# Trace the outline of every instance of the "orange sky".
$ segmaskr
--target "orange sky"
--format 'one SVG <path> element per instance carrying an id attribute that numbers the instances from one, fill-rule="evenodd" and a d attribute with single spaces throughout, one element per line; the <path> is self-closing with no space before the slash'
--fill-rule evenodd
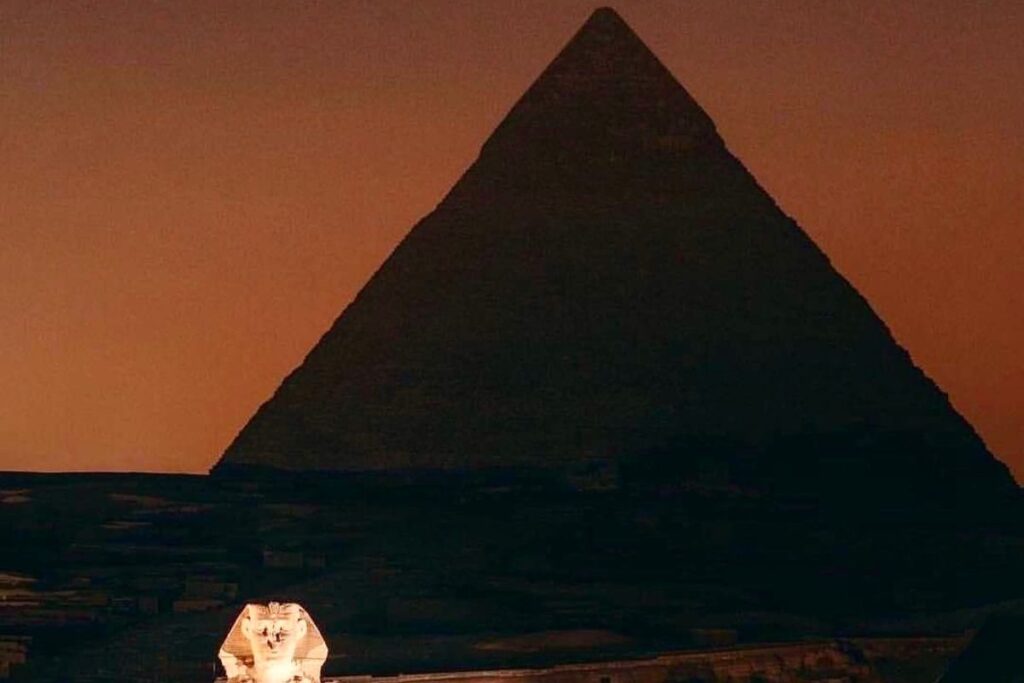
<path id="1" fill-rule="evenodd" d="M 596 5 L 573 0 L 256 2 L 1 0 L 0 5 L 0 469 L 206 471 L 259 404 L 292 369 L 418 218 L 430 210 L 464 170 L 496 123 Z M 946 391 L 997 454 L 1024 481 L 1024 135 L 1024 2 L 998 2 L 635 1 L 614 5 L 713 116 L 731 149 L 866 296 L 914 358 Z"/>

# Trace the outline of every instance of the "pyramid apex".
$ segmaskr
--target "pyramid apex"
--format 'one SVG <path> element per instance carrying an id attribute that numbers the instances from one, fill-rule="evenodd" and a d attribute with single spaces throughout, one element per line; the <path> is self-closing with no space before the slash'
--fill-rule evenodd
<path id="1" fill-rule="evenodd" d="M 482 148 L 482 157 L 497 158 L 496 163 L 507 166 L 512 158 L 521 161 L 532 153 L 536 164 L 542 158 L 559 165 L 576 163 L 582 173 L 592 172 L 592 159 L 643 159 L 644 150 L 673 148 L 680 154 L 710 144 L 716 146 L 721 143 L 712 120 L 629 25 L 610 6 L 597 7 L 515 105 Z M 617 161 L 616 165 L 621 171 L 627 166 Z"/>
<path id="2" fill-rule="evenodd" d="M 591 19 L 600 18 L 613 18 L 622 21 L 622 18 L 614 8 L 610 6 L 602 6 L 595 9 L 590 16 Z"/>
<path id="3" fill-rule="evenodd" d="M 623 30 L 631 34 L 635 34 L 632 29 L 618 12 L 613 8 L 609 6 L 602 6 L 593 11 L 584 23 L 579 32 L 584 33 L 594 30 L 605 30 L 612 29 Z"/>

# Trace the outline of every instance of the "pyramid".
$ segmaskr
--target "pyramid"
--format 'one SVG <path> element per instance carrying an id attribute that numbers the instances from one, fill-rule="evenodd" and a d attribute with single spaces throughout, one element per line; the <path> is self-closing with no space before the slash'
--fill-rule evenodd
<path id="1" fill-rule="evenodd" d="M 346 310 L 231 443 L 214 471 L 260 468 L 292 470 L 442 470 L 505 467 L 561 467 L 595 458 L 661 462 L 716 445 L 782 471 L 805 471 L 827 461 L 837 476 L 944 487 L 944 492 L 977 493 L 1017 490 L 1010 476 L 933 382 L 920 371 L 867 303 L 793 220 L 787 217 L 725 145 L 710 117 L 614 11 L 597 9 L 500 123 L 474 162 L 439 205 L 413 228 Z"/>

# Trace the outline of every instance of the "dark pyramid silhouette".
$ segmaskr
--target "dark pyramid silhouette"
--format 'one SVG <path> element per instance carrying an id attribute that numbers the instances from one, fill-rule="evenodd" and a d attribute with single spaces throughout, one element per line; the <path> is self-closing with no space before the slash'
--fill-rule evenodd
<path id="1" fill-rule="evenodd" d="M 864 300 L 726 148 L 711 119 L 613 10 L 597 10 L 497 127 L 474 163 L 435 210 L 418 223 L 306 358 L 237 436 L 216 468 L 223 472 L 248 466 L 303 470 L 451 469 L 531 466 L 560 467 L 593 457 L 663 464 L 703 449 L 746 457 L 753 476 L 839 477 L 836 481 L 884 486 L 912 499 L 1015 491 L 1017 486 L 943 394 L 912 362 Z"/>

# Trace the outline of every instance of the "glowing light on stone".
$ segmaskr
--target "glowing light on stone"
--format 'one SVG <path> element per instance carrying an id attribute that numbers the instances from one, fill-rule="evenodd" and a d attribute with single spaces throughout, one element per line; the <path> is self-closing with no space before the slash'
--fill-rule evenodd
<path id="1" fill-rule="evenodd" d="M 218 656 L 226 672 L 229 683 L 320 683 L 320 670 L 328 654 L 326 642 L 304 608 L 295 603 L 280 603 L 272 602 L 266 605 L 247 604 L 235 621 L 220 649 Z"/>

